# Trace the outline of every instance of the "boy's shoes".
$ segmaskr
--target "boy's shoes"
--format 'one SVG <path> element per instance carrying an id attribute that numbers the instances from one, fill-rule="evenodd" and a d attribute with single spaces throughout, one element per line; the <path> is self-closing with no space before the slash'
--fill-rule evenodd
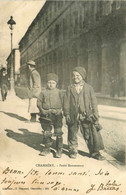
<path id="1" fill-rule="evenodd" d="M 56 151 L 55 157 L 57 158 L 61 158 L 62 156 L 62 149 L 60 149 Z"/>
<path id="2" fill-rule="evenodd" d="M 105 158 L 99 153 L 98 153 L 95 155 L 91 157 L 97 160 L 105 160 Z"/>
<path id="3" fill-rule="evenodd" d="M 76 159 L 77 157 L 77 152 L 73 151 L 69 151 L 69 157 L 73 159 Z"/>
<path id="4" fill-rule="evenodd" d="M 41 151 L 39 155 L 41 156 L 45 156 L 49 154 L 50 152 L 50 148 L 44 148 L 42 152 Z"/>

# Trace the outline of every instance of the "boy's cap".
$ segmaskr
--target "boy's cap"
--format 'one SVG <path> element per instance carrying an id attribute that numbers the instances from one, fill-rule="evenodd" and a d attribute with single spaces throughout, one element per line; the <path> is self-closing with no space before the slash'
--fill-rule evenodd
<path id="1" fill-rule="evenodd" d="M 36 66 L 35 62 L 33 60 L 29 60 L 27 63 L 27 65 L 29 65 Z"/>
<path id="2" fill-rule="evenodd" d="M 57 84 L 58 80 L 58 76 L 54 73 L 50 73 L 48 74 L 47 75 L 47 82 L 51 80 L 54 80 Z"/>
<path id="3" fill-rule="evenodd" d="M 73 71 L 74 72 L 75 71 L 79 73 L 82 77 L 84 80 L 86 76 L 86 72 L 85 68 L 81 67 L 82 66 L 78 66 L 74 68 Z"/>

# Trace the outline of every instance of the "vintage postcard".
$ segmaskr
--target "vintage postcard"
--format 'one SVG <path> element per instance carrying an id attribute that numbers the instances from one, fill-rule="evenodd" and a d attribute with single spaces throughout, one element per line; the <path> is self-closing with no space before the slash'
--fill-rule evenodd
<path id="1" fill-rule="evenodd" d="M 2 0 L 0 3 L 0 40 L 1 44 L 0 51 L 0 195 L 82 195 L 126 195 L 126 159 L 125 155 L 126 145 L 126 67 L 126 1 L 79 0 L 74 1 L 70 0 Z"/>

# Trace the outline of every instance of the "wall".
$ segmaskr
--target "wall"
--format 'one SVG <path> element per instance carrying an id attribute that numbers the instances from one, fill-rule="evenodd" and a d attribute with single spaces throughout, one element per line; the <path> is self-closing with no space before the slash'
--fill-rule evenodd
<path id="1" fill-rule="evenodd" d="M 19 43 L 21 55 L 21 69 L 22 85 L 27 85 L 28 79 L 28 71 L 25 63 L 30 59 L 35 60 L 37 65 L 36 67 L 40 72 L 42 80 L 42 85 L 45 86 L 46 80 L 46 74 L 49 72 L 54 72 L 58 74 L 59 78 L 59 87 L 65 88 L 72 80 L 71 70 L 76 66 L 80 65 L 86 68 L 88 77 L 87 80 L 94 88 L 96 92 L 99 92 L 105 95 L 107 94 L 113 96 L 117 93 L 120 95 L 123 90 L 117 92 L 122 75 L 123 69 L 126 73 L 124 66 L 126 56 L 125 51 L 124 37 L 126 32 L 124 27 L 126 24 L 125 20 L 126 2 L 120 1 L 81 1 L 47 1 L 34 20 L 28 29 L 25 35 Z M 113 90 L 111 93 L 111 87 Z M 124 86 L 126 86 L 125 82 Z"/>

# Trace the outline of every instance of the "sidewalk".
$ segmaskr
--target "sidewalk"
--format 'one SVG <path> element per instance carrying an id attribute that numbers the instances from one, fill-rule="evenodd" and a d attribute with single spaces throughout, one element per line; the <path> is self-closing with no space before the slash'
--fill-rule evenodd
<path id="1" fill-rule="evenodd" d="M 116 107 L 104 105 L 98 105 L 99 111 L 99 113 L 100 117 L 104 118 L 105 117 L 115 120 L 118 120 L 126 122 L 126 108 L 120 107 Z"/>
<path id="2" fill-rule="evenodd" d="M 24 123 L 30 118 L 29 114 L 27 110 L 28 106 L 28 100 L 23 100 L 17 97 L 18 96 L 12 96 L 10 95 L 6 98 L 8 99 L 4 102 L 0 101 L 0 110 L 1 118 L 3 118 L 2 123 L 1 121 L 2 133 L 6 127 L 7 128 L 11 130 L 10 131 L 15 129 L 17 133 L 18 131 L 19 133 L 19 128 L 22 132 L 23 130 L 20 129 L 28 129 L 29 132 L 36 132 L 40 134 L 41 134 L 41 127 L 39 123 L 39 121 L 36 123 Z M 110 163 L 115 164 L 113 165 L 122 169 L 122 166 L 119 165 L 119 162 L 111 156 L 109 155 L 104 151 L 102 153 L 103 155 L 106 159 L 108 163 Z M 80 132 L 79 134 L 79 149 L 87 153 L 86 155 L 88 156 L 88 150 L 86 145 L 83 139 L 82 138 Z M 116 110 L 118 109 L 106 106 L 101 106 L 100 104 L 99 108 L 102 116 L 106 115 L 106 111 L 111 110 L 111 111 Z M 67 148 L 67 129 L 65 124 L 63 128 L 64 134 L 64 138 L 65 148 Z M 82 157 L 80 154 L 84 152 L 80 152 L 78 155 L 79 158 L 83 158 Z M 123 109 L 121 107 L 120 111 L 124 113 L 125 113 Z M 88 158 L 84 156 L 88 161 L 89 159 L 90 158 Z M 67 157 L 63 155 L 64 157 L 69 159 L 67 155 Z M 91 159 L 89 160 L 95 161 L 94 159 Z M 5 122 L 5 123 L 3 122 L 4 120 Z M 6 122 L 7 120 L 7 124 Z M 103 163 L 104 165 L 104 162 Z"/>

